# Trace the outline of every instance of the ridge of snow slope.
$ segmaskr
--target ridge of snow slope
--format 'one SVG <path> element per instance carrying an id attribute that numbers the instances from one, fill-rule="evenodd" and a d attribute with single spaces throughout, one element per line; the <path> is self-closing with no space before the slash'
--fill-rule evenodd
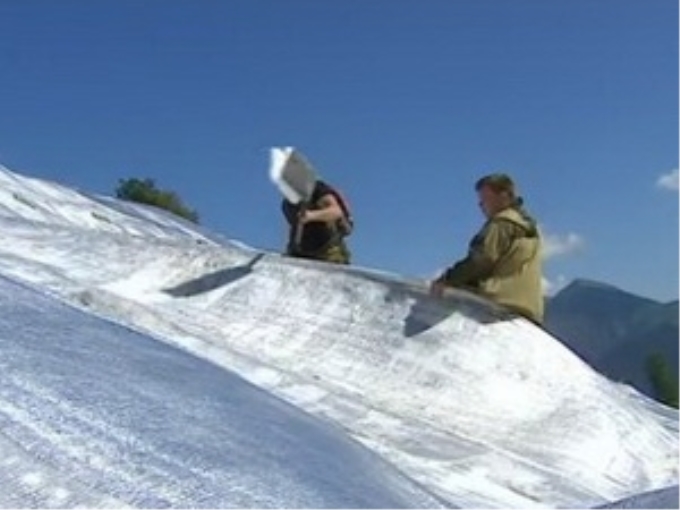
<path id="1" fill-rule="evenodd" d="M 0 226 L 7 240 L 0 248 L 0 272 L 28 281 L 77 305 L 168 341 L 236 372 L 257 385 L 318 416 L 328 417 L 418 482 L 458 506 L 521 507 L 593 506 L 677 483 L 678 414 L 623 385 L 615 384 L 596 373 L 549 334 L 520 319 L 512 319 L 487 303 L 458 292 L 447 300 L 432 300 L 413 282 L 384 273 L 286 259 L 221 240 L 159 211 L 76 193 L 55 185 L 21 177 L 6 170 L 0 176 Z M 42 204 L 41 209 L 28 211 L 14 195 Z M 110 220 L 92 223 L 93 212 Z"/>
<path id="2" fill-rule="evenodd" d="M 170 346 L 82 312 L 0 277 L 0 488 L 0 507 L 147 507 L 221 508 L 226 507 L 290 508 L 295 507 L 440 507 L 439 501 L 376 456 L 350 439 L 339 429 L 303 413 L 216 366 Z"/>

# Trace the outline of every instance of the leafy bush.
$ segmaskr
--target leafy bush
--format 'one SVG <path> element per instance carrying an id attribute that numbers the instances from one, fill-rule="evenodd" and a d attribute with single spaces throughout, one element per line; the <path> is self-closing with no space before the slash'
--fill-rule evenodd
<path id="1" fill-rule="evenodd" d="M 678 408 L 678 381 L 677 376 L 674 376 L 671 370 L 670 365 L 666 359 L 659 353 L 655 353 L 648 358 L 647 363 L 647 369 L 657 397 L 661 402 L 671 407 Z"/>
<path id="2" fill-rule="evenodd" d="M 117 198 L 125 200 L 158 207 L 166 210 L 195 223 L 199 223 L 199 217 L 197 212 L 185 205 L 175 192 L 158 189 L 153 179 L 146 178 L 146 179 L 129 178 L 120 180 L 116 193 Z"/>

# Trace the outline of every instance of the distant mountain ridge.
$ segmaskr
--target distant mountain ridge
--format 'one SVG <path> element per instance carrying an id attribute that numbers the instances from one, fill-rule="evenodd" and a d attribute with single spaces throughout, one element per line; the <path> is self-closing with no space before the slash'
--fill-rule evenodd
<path id="1" fill-rule="evenodd" d="M 609 284 L 578 278 L 546 302 L 546 328 L 598 371 L 614 380 L 630 383 L 644 393 L 654 397 L 654 391 L 646 369 L 647 360 L 653 353 L 659 353 L 666 359 L 674 373 L 677 381 L 680 328 L 678 318 L 678 300 L 664 303 L 630 293 Z"/>

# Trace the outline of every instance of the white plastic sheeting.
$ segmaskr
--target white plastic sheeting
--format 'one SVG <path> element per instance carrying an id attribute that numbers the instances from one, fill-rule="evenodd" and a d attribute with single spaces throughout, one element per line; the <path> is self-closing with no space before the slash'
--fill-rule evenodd
<path id="1" fill-rule="evenodd" d="M 459 506 L 591 506 L 677 483 L 677 413 L 597 374 L 554 338 L 525 321 L 513 318 L 461 293 L 439 302 L 427 297 L 415 282 L 367 270 L 288 260 L 219 239 L 155 210 L 86 197 L 67 189 L 0 171 L 0 225 L 6 240 L 0 248 L 0 271 L 33 283 L 91 311 L 144 331 L 235 371 L 257 385 L 320 417 L 327 417 L 431 491 Z"/>
<path id="2" fill-rule="evenodd" d="M 375 455 L 348 438 L 341 430 L 303 413 L 220 368 L 191 355 L 117 325 L 83 313 L 0 277 L 0 498 L 0 507 L 19 508 L 107 507 L 196 508 L 252 507 L 263 508 L 329 507 L 439 507 L 441 503 Z"/>

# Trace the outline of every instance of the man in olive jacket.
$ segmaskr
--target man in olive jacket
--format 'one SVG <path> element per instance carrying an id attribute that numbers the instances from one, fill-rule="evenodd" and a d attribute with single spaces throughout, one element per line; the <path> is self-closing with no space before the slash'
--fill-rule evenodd
<path id="1" fill-rule="evenodd" d="M 511 178 L 504 174 L 494 174 L 483 177 L 475 184 L 480 206 L 487 220 L 483 227 L 470 243 L 467 257 L 453 265 L 431 284 L 432 295 L 441 296 L 446 287 L 458 287 L 473 291 L 526 318 L 539 325 L 543 323 L 544 307 L 542 288 L 542 240 L 536 223 L 522 207 L 523 201 L 516 194 L 515 186 Z"/>

